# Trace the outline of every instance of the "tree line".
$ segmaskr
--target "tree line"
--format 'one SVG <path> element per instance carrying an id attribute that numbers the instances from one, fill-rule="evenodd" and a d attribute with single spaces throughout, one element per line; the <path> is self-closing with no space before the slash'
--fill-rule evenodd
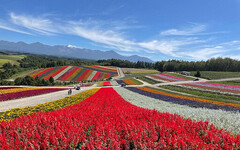
<path id="1" fill-rule="evenodd" d="M 238 60 L 233 59 L 229 58 L 222 58 L 218 57 L 220 58 L 212 58 L 206 61 L 190 61 L 178 60 L 158 61 L 153 63 L 147 62 L 137 61 L 139 62 L 132 62 L 124 60 L 113 59 L 105 60 L 98 60 L 97 63 L 108 66 L 126 67 L 127 68 L 138 68 L 155 69 L 161 71 L 161 72 L 166 71 L 221 71 L 228 72 L 226 71 L 233 72 L 239 72 L 240 70 L 240 61 Z"/>

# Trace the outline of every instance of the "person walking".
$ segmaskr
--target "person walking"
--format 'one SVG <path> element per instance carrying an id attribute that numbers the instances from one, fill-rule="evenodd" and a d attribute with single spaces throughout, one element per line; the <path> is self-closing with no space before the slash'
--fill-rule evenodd
<path id="1" fill-rule="evenodd" d="M 72 93 L 72 89 L 70 89 L 70 96 Z"/>
<path id="2" fill-rule="evenodd" d="M 68 89 L 68 95 L 70 95 L 70 89 Z"/>

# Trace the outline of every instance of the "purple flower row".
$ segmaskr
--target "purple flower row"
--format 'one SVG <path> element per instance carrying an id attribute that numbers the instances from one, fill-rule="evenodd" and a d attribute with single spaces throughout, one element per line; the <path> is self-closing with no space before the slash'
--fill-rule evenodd
<path id="1" fill-rule="evenodd" d="M 0 101 L 4 101 L 9 100 L 21 98 L 32 96 L 43 94 L 54 92 L 63 90 L 67 90 L 63 88 L 47 88 L 45 89 L 40 89 L 32 90 L 24 91 L 13 93 L 1 94 L 0 97 Z"/>
<path id="2" fill-rule="evenodd" d="M 143 95 L 157 99 L 164 101 L 173 103 L 182 105 L 186 105 L 190 107 L 199 108 L 200 108 L 217 109 L 215 110 L 220 109 L 227 111 L 236 111 L 240 112 L 240 108 L 233 107 L 229 106 L 215 105 L 217 104 L 208 103 L 197 101 L 190 100 L 186 99 L 184 99 L 168 96 L 163 95 L 159 94 L 153 93 L 146 91 L 133 87 L 125 87 L 129 90 Z"/>

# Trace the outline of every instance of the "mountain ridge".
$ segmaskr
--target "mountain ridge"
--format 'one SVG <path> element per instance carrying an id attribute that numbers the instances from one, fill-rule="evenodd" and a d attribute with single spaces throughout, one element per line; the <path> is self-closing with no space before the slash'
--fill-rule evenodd
<path id="1" fill-rule="evenodd" d="M 28 44 L 24 42 L 21 41 L 17 42 L 12 42 L 1 40 L 0 41 L 0 49 L 3 50 L 13 51 L 20 52 L 24 52 L 36 54 L 43 54 L 57 56 L 61 56 L 77 58 L 86 59 L 98 60 L 103 59 L 117 59 L 126 60 L 134 62 L 141 61 L 150 62 L 154 62 L 150 59 L 145 57 L 143 57 L 137 55 L 125 56 L 121 55 L 116 52 L 112 50 L 108 51 L 95 50 L 75 47 L 71 45 L 56 45 L 52 46 L 40 43 L 41 42 L 36 42 Z"/>

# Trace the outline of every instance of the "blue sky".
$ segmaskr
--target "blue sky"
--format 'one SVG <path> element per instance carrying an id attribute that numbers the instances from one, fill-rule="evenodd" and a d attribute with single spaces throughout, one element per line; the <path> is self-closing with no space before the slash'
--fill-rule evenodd
<path id="1" fill-rule="evenodd" d="M 55 0 L 0 0 L 0 40 L 5 40 L 15 42 L 22 41 L 28 43 L 39 42 L 50 45 L 67 45 L 75 47 L 103 50 L 113 50 L 123 55 L 138 55 L 147 57 L 155 61 L 160 60 L 176 59 L 185 60 L 206 60 L 213 57 L 230 57 L 236 59 L 240 59 L 240 0 L 150 0 L 131 0 L 127 1 L 121 0 L 67 0 L 63 1 Z"/>

